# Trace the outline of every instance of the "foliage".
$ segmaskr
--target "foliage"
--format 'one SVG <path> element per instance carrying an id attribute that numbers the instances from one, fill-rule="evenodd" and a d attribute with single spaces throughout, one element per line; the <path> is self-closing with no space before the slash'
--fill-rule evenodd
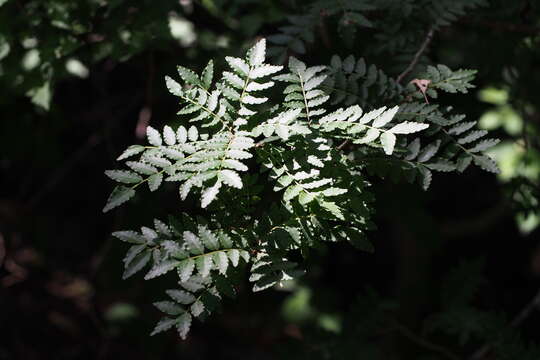
<path id="1" fill-rule="evenodd" d="M 209 62 L 200 76 L 181 66 L 177 67 L 182 84 L 169 77 L 165 79 L 169 91 L 180 99 L 181 109 L 178 114 L 186 117 L 190 127 L 179 126 L 176 131 L 166 125 L 162 131 L 147 127 L 148 146 L 130 146 L 117 160 L 139 159 L 125 162 L 131 170 L 107 170 L 106 175 L 120 184 L 112 193 L 103 211 L 108 211 L 133 198 L 141 185 L 147 183 L 151 192 L 157 190 L 164 181 L 177 183 L 181 199 L 186 200 L 191 193 L 200 197 L 200 207 L 209 211 L 196 222 L 186 214 L 182 223 L 166 225 L 156 220 L 156 230 L 143 227 L 142 233 L 118 232 L 114 235 L 133 244 L 124 260 L 126 278 L 152 263 L 144 279 L 151 279 L 177 269 L 182 288 L 179 305 L 169 302 L 156 303 L 157 308 L 176 318 L 163 318 L 157 326 L 154 334 L 176 325 L 182 339 L 186 337 L 193 317 L 206 316 L 224 292 L 234 293 L 228 274 L 229 262 L 236 268 L 241 256 L 250 266 L 250 278 L 254 291 L 259 291 L 293 278 L 300 273 L 293 259 L 297 250 L 307 257 L 310 249 L 325 241 L 347 241 L 363 250 L 372 250 L 365 233 L 374 228 L 371 218 L 373 196 L 366 173 L 400 172 L 412 182 L 418 175 L 424 188 L 428 188 L 431 181 L 431 171 L 463 171 L 472 161 L 487 171 L 498 172 L 496 164 L 482 152 L 498 141 L 488 139 L 476 142 L 488 132 L 472 129 L 477 122 L 463 122 L 463 117 L 414 100 L 417 90 L 412 87 L 402 88 L 382 74 L 380 84 L 379 97 L 385 95 L 387 84 L 394 87 L 385 103 L 403 103 L 389 108 L 384 106 L 365 111 L 352 100 L 347 100 L 346 107 L 336 107 L 345 99 L 341 96 L 331 101 L 333 87 L 324 81 L 330 77 L 325 66 L 309 66 L 292 56 L 284 73 L 283 67 L 265 63 L 266 42 L 263 38 L 251 47 L 244 58 L 226 57 L 229 67 L 215 83 L 213 61 Z M 427 67 L 426 79 L 431 82 L 427 95 L 436 98 L 438 90 L 467 93 L 474 72 L 462 70 L 452 72 L 447 66 Z M 342 62 L 338 56 L 333 58 L 331 76 L 342 78 L 356 69 L 359 81 L 367 69 L 362 59 L 357 63 L 351 55 Z M 257 186 L 265 188 L 267 183 L 273 184 L 273 190 L 282 196 L 269 207 L 263 195 L 256 202 L 249 196 Z M 265 173 L 247 187 L 241 175 L 250 169 Z M 362 88 L 368 87 L 378 72 L 371 67 Z M 422 147 L 420 137 L 407 140 L 407 135 L 424 133 L 429 144 Z M 282 84 L 281 98 L 269 91 L 276 83 Z M 228 203 L 231 198 L 242 199 L 235 205 Z"/>

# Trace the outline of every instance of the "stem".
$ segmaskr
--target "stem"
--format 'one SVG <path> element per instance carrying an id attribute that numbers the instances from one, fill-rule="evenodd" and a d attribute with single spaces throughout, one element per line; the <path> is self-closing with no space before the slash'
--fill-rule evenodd
<path id="1" fill-rule="evenodd" d="M 310 123 L 309 110 L 308 104 L 304 87 L 304 83 L 301 75 L 299 74 L 298 73 L 299 80 L 300 78 L 300 83 L 302 91 L 303 99 L 304 99 L 304 103 L 306 110 L 306 115 L 308 123 Z"/>
<path id="2" fill-rule="evenodd" d="M 460 357 L 456 355 L 449 350 L 442 346 L 432 343 L 425 339 L 420 337 L 404 326 L 396 322 L 394 325 L 396 330 L 402 335 L 411 341 L 424 348 L 432 351 L 438 353 L 448 359 L 453 360 L 460 360 Z"/>
<path id="3" fill-rule="evenodd" d="M 401 82 L 405 76 L 409 74 L 414 68 L 417 64 L 421 56 L 425 51 L 427 47 L 430 43 L 433 37 L 435 31 L 434 27 L 431 27 L 427 34 L 425 39 L 421 46 L 414 56 L 411 62 L 407 67 L 396 79 L 397 83 L 401 83 Z"/>
<path id="4" fill-rule="evenodd" d="M 536 308 L 540 307 L 540 289 L 533 298 L 518 314 L 511 322 L 510 325 L 513 328 L 518 327 L 523 321 L 527 319 Z M 480 360 L 484 358 L 492 348 L 492 344 L 486 343 L 473 354 L 470 358 L 470 360 Z"/>

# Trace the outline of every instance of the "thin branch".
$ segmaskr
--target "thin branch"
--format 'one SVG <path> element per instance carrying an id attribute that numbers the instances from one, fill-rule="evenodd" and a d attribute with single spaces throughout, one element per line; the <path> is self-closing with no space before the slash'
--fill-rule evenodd
<path id="1" fill-rule="evenodd" d="M 322 42 L 327 49 L 331 49 L 332 47 L 332 43 L 330 39 L 326 25 L 324 21 L 324 16 L 320 15 L 320 20 L 318 25 L 320 34 L 322 41 Z"/>
<path id="2" fill-rule="evenodd" d="M 522 324 L 532 313 L 536 308 L 540 308 L 540 289 L 533 298 L 518 314 L 515 318 L 511 321 L 510 326 L 514 328 Z M 470 358 L 470 360 L 480 360 L 484 358 L 492 348 L 492 344 L 487 343 L 475 352 Z"/>
<path id="3" fill-rule="evenodd" d="M 424 338 L 418 336 L 406 327 L 396 322 L 395 321 L 394 325 L 397 331 L 402 335 L 407 338 L 411 341 L 424 348 L 432 351 L 438 353 L 448 359 L 453 360 L 460 360 L 460 357 L 453 353 L 451 351 L 440 345 L 432 343 Z"/>
<path id="4" fill-rule="evenodd" d="M 403 79 L 403 78 L 411 72 L 417 64 L 421 56 L 425 51 L 432 40 L 435 31 L 436 30 L 432 27 L 428 32 L 424 41 L 419 49 L 414 56 L 411 62 L 403 72 L 397 77 L 396 82 L 400 84 Z"/>
<path id="5" fill-rule="evenodd" d="M 419 49 L 414 56 L 411 62 L 403 72 L 397 77 L 396 82 L 400 84 L 404 77 L 410 73 L 414 68 L 417 64 L 421 56 L 425 51 L 432 40 L 435 30 L 433 26 L 428 32 L 424 41 Z M 346 140 L 340 144 L 336 149 L 341 150 L 350 143 L 350 140 Z"/>
<path id="6" fill-rule="evenodd" d="M 349 144 L 350 140 L 348 139 L 346 140 L 340 144 L 337 148 L 337 150 L 342 150 L 345 146 Z"/>

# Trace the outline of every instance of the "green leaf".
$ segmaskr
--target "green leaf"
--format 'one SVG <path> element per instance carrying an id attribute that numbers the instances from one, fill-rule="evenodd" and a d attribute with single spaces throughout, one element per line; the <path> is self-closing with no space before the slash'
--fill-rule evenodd
<path id="1" fill-rule="evenodd" d="M 458 157 L 456 165 L 456 169 L 460 172 L 462 172 L 471 164 L 473 157 L 465 152 Z"/>
<path id="2" fill-rule="evenodd" d="M 243 80 L 237 75 L 231 72 L 223 72 L 223 76 L 224 78 L 229 84 L 238 89 L 241 90 L 243 89 L 245 85 L 245 81 Z"/>
<path id="3" fill-rule="evenodd" d="M 156 156 L 149 155 L 144 159 L 147 161 L 151 164 L 160 168 L 165 168 L 170 166 L 171 164 L 172 163 L 168 160 L 164 158 Z"/>
<path id="4" fill-rule="evenodd" d="M 304 91 L 309 91 L 316 88 L 321 84 L 322 84 L 327 77 L 327 75 L 320 75 L 322 76 L 318 76 L 311 79 L 304 84 Z"/>
<path id="5" fill-rule="evenodd" d="M 192 318 L 190 314 L 186 312 L 179 317 L 178 317 L 176 326 L 177 328 L 178 333 L 183 340 L 185 340 L 189 331 L 191 326 Z"/>
<path id="6" fill-rule="evenodd" d="M 319 203 L 321 207 L 328 211 L 337 218 L 341 220 L 345 220 L 344 216 L 342 212 L 342 209 L 334 203 L 321 200 L 319 200 Z"/>
<path id="7" fill-rule="evenodd" d="M 169 289 L 171 290 L 166 290 L 167 295 L 169 295 L 172 299 L 178 303 L 185 305 L 187 305 L 192 303 L 197 299 L 194 295 L 189 292 L 183 290 L 173 289 Z"/>
<path id="8" fill-rule="evenodd" d="M 260 65 L 264 62 L 266 54 L 266 39 L 262 39 L 256 43 L 248 52 L 250 66 L 254 66 Z"/>
<path id="9" fill-rule="evenodd" d="M 228 267 L 228 259 L 227 255 L 224 251 L 221 251 L 217 252 L 212 255 L 213 259 L 213 261 L 215 265 L 221 274 L 225 275 Z"/>
<path id="10" fill-rule="evenodd" d="M 151 258 L 151 253 L 149 250 L 138 255 L 128 264 L 126 266 L 125 270 L 123 274 L 123 278 L 124 280 L 130 277 L 139 271 L 143 268 L 144 268 Z"/>
<path id="11" fill-rule="evenodd" d="M 254 141 L 252 138 L 236 135 L 230 143 L 229 146 L 230 149 L 234 149 L 243 150 L 248 149 L 254 146 Z"/>
<path id="12" fill-rule="evenodd" d="M 223 161 L 223 166 L 226 167 L 236 170 L 241 171 L 247 171 L 248 169 L 248 167 L 239 161 L 232 159 L 226 159 L 224 160 Z"/>
<path id="13" fill-rule="evenodd" d="M 240 251 L 236 249 L 232 249 L 227 251 L 227 254 L 230 260 L 232 265 L 235 267 L 238 265 L 240 256 Z"/>
<path id="14" fill-rule="evenodd" d="M 202 192 L 201 197 L 201 206 L 202 208 L 206 208 L 217 196 L 221 187 L 221 181 L 218 180 L 212 187 L 206 189 L 206 190 Z"/>
<path id="15" fill-rule="evenodd" d="M 162 318 L 158 323 L 150 335 L 152 336 L 165 331 L 173 327 L 176 323 L 176 319 L 168 318 Z"/>
<path id="16" fill-rule="evenodd" d="M 497 139 L 486 139 L 479 142 L 473 147 L 467 150 L 470 152 L 473 153 L 484 151 L 496 145 L 501 141 Z"/>
<path id="17" fill-rule="evenodd" d="M 269 98 L 263 97 L 260 98 L 249 95 L 243 95 L 245 96 L 241 99 L 242 103 L 249 104 L 261 104 L 265 103 L 268 99 Z"/>
<path id="18" fill-rule="evenodd" d="M 211 230 L 209 230 L 206 226 L 202 225 L 198 225 L 199 235 L 199 236 L 203 243 L 205 247 L 209 249 L 214 251 L 219 249 L 219 241 L 218 239 Z"/>
<path id="19" fill-rule="evenodd" d="M 141 174 L 146 175 L 151 175 L 158 172 L 157 168 L 149 164 L 142 162 L 135 162 L 129 161 L 125 163 L 133 170 Z"/>
<path id="20" fill-rule="evenodd" d="M 147 249 L 146 244 L 143 244 L 139 245 L 134 245 L 130 247 L 122 261 L 123 261 L 124 265 L 125 266 L 132 262 L 136 256 L 145 250 Z"/>
<path id="21" fill-rule="evenodd" d="M 167 314 L 167 315 L 171 315 L 173 316 L 178 315 L 184 312 L 185 310 L 181 307 L 173 302 L 169 301 L 163 301 L 159 302 L 154 302 L 153 305 L 161 311 Z"/>
<path id="22" fill-rule="evenodd" d="M 193 316 L 197 317 L 203 313 L 205 308 L 203 303 L 202 302 L 198 300 L 199 301 L 196 301 L 191 305 L 190 310 L 193 315 Z"/>
<path id="23" fill-rule="evenodd" d="M 284 201 L 288 202 L 289 201 L 298 196 L 302 190 L 302 189 L 303 188 L 298 185 L 294 185 L 292 186 L 287 188 L 284 193 L 283 197 Z"/>
<path id="24" fill-rule="evenodd" d="M 49 111 L 52 94 L 51 89 L 51 85 L 49 81 L 47 81 L 40 87 L 32 88 L 27 94 L 31 99 L 32 103 L 42 108 L 47 111 Z"/>
<path id="25" fill-rule="evenodd" d="M 447 172 L 456 170 L 456 165 L 452 162 L 441 159 L 434 163 L 428 163 L 424 165 L 426 166 L 432 170 Z"/>
<path id="26" fill-rule="evenodd" d="M 315 199 L 315 196 L 311 193 L 304 191 L 303 191 L 299 194 L 299 198 L 298 199 L 301 205 L 305 205 L 309 203 Z"/>
<path id="27" fill-rule="evenodd" d="M 165 143 L 170 146 L 174 145 L 176 142 L 176 137 L 175 133 L 170 126 L 165 126 L 164 128 L 163 135 Z"/>
<path id="28" fill-rule="evenodd" d="M 440 140 L 436 140 L 436 141 L 430 144 L 423 149 L 418 156 L 417 161 L 421 163 L 429 160 L 436 154 L 439 149 L 441 142 Z"/>
<path id="29" fill-rule="evenodd" d="M 247 85 L 245 90 L 246 92 L 259 91 L 265 90 L 270 88 L 274 86 L 274 82 L 270 81 L 270 82 L 263 83 L 251 82 Z M 249 115 L 253 115 L 256 113 L 252 112 L 254 113 L 247 114 Z M 254 69 L 257 70 L 258 72 L 258 69 Z M 244 114 L 239 114 L 242 115 Z"/>
<path id="30" fill-rule="evenodd" d="M 243 187 L 243 184 L 239 174 L 232 170 L 221 170 L 218 175 L 219 179 L 229 186 L 240 189 Z"/>
<path id="31" fill-rule="evenodd" d="M 231 68 L 237 72 L 238 73 L 242 74 L 243 76 L 247 76 L 250 71 L 250 67 L 249 66 L 244 60 L 238 58 L 230 57 L 226 57 L 225 59 Z"/>
<path id="32" fill-rule="evenodd" d="M 166 87 L 167 87 L 170 93 L 174 95 L 179 97 L 183 96 L 182 86 L 174 80 L 168 76 L 165 76 Z"/>
<path id="33" fill-rule="evenodd" d="M 470 122 L 463 122 L 456 125 L 448 130 L 448 133 L 454 135 L 458 135 L 470 129 L 475 126 L 477 122 L 476 121 L 472 121 Z"/>
<path id="34" fill-rule="evenodd" d="M 405 160 L 411 161 L 417 157 L 419 153 L 421 144 L 420 145 L 420 140 L 421 139 L 417 138 L 415 140 L 408 144 L 407 149 L 409 152 L 405 158 Z"/>
<path id="35" fill-rule="evenodd" d="M 196 275 L 191 277 L 188 281 L 183 282 L 179 282 L 180 285 L 187 290 L 192 292 L 196 292 L 201 290 L 204 289 L 205 285 L 205 279 L 204 279 L 198 275 Z M 193 302 L 195 299 L 194 297 Z"/>
<path id="36" fill-rule="evenodd" d="M 380 136 L 380 140 L 384 150 L 387 155 L 391 155 L 393 152 L 396 141 L 396 137 L 393 133 L 389 132 L 382 132 L 384 133 Z"/>
<path id="37" fill-rule="evenodd" d="M 381 107 L 381 108 L 373 110 L 365 114 L 359 119 L 359 123 L 362 124 L 367 124 L 373 120 L 374 119 L 380 116 L 386 109 L 386 107 Z"/>
<path id="38" fill-rule="evenodd" d="M 366 132 L 365 136 L 359 139 L 354 140 L 353 143 L 358 144 L 364 144 L 369 143 L 374 141 L 378 138 L 380 134 L 380 133 L 379 129 L 371 128 Z"/>
<path id="39" fill-rule="evenodd" d="M 162 145 L 162 139 L 160 133 L 155 129 L 150 126 L 147 126 L 146 131 L 148 142 L 152 145 L 158 147 Z"/>
<path id="40" fill-rule="evenodd" d="M 186 143 L 188 135 L 186 128 L 182 126 L 181 126 L 179 127 L 178 128 L 176 134 L 177 139 L 180 144 Z"/>
<path id="41" fill-rule="evenodd" d="M 110 178 L 118 182 L 127 184 L 138 183 L 142 181 L 142 177 L 135 173 L 129 171 L 121 170 L 108 170 L 104 173 Z"/>
<path id="42" fill-rule="evenodd" d="M 305 70 L 306 72 L 306 64 L 299 60 L 293 56 L 290 56 L 288 66 L 291 71 L 291 72 L 302 75 L 303 77 Z"/>
<path id="43" fill-rule="evenodd" d="M 195 264 L 193 259 L 189 258 L 188 259 L 181 261 L 178 266 L 177 270 L 181 281 L 184 282 L 188 281 L 192 274 L 195 268 Z"/>
<path id="44" fill-rule="evenodd" d="M 203 254 L 204 250 L 204 248 L 200 240 L 196 235 L 189 231 L 184 231 L 183 234 L 183 238 L 188 247 L 188 248 L 191 253 L 195 255 L 199 255 Z"/>
<path id="45" fill-rule="evenodd" d="M 190 141 L 195 141 L 198 139 L 199 135 L 198 130 L 195 126 L 191 126 L 188 131 L 187 134 L 188 137 Z"/>
<path id="46" fill-rule="evenodd" d="M 119 161 L 123 160 L 140 153 L 144 151 L 145 149 L 145 147 L 140 145 L 131 145 L 133 146 L 129 146 L 116 160 Z"/>
<path id="47" fill-rule="evenodd" d="M 341 195 L 347 192 L 348 191 L 347 189 L 337 188 L 329 188 L 323 191 L 323 195 L 328 197 L 332 196 L 336 196 Z"/>
<path id="48" fill-rule="evenodd" d="M 379 116 L 377 118 L 373 123 L 374 127 L 378 128 L 382 127 L 391 121 L 399 110 L 399 106 L 396 106 L 392 108 L 385 111 Z"/>
<path id="49" fill-rule="evenodd" d="M 255 68 L 250 70 L 249 77 L 252 79 L 256 79 L 271 75 L 276 73 L 282 69 L 283 69 L 283 66 L 271 65 L 264 64 Z M 264 86 L 265 89 L 272 86 Z M 252 90 L 248 90 L 250 91 L 254 91 L 253 88 Z"/>
<path id="50" fill-rule="evenodd" d="M 280 124 L 276 124 L 275 127 L 275 131 L 278 136 L 283 139 L 286 140 L 289 138 L 289 128 L 286 126 Z"/>
<path id="51" fill-rule="evenodd" d="M 148 272 L 144 278 L 146 280 L 152 279 L 159 276 L 163 275 L 172 270 L 178 266 L 180 262 L 177 260 L 165 260 L 154 265 L 150 271 Z"/>
<path id="52" fill-rule="evenodd" d="M 162 182 L 163 178 L 163 177 L 162 173 L 156 173 L 148 178 L 148 185 L 151 192 L 152 192 L 158 189 Z"/>
<path id="53" fill-rule="evenodd" d="M 213 265 L 212 258 L 212 254 L 207 254 L 209 255 L 203 255 L 197 258 L 196 261 L 196 266 L 199 273 L 203 278 L 207 277 L 212 269 Z"/>
<path id="54" fill-rule="evenodd" d="M 418 169 L 421 176 L 421 180 L 422 188 L 426 191 L 429 187 L 431 183 L 432 179 L 432 175 L 431 171 L 427 168 L 423 166 L 419 166 Z"/>
<path id="55" fill-rule="evenodd" d="M 202 80 L 203 84 L 206 89 L 210 88 L 212 82 L 214 70 L 213 67 L 213 62 L 211 59 L 205 68 L 202 73 Z"/>
<path id="56" fill-rule="evenodd" d="M 485 155 L 474 155 L 473 158 L 474 163 L 484 170 L 497 174 L 500 172 L 500 171 L 495 161 L 489 157 Z"/>
<path id="57" fill-rule="evenodd" d="M 134 189 L 122 186 L 117 186 L 113 191 L 107 201 L 107 203 L 103 209 L 103 212 L 107 212 L 116 207 L 126 202 L 131 199 L 136 194 Z"/>
<path id="58" fill-rule="evenodd" d="M 193 71 L 182 66 L 177 66 L 177 69 L 178 73 L 182 79 L 183 80 L 188 84 L 194 85 L 197 86 L 202 86 L 202 84 L 197 75 L 197 74 L 193 72 Z"/>
<path id="59" fill-rule="evenodd" d="M 428 124 L 412 122 L 403 122 L 401 123 L 396 125 L 389 130 L 389 132 L 396 134 L 409 134 L 418 132 L 423 130 L 429 127 L 429 125 Z"/>
<path id="60" fill-rule="evenodd" d="M 457 140 L 459 144 L 464 144 L 472 142 L 484 136 L 488 133 L 486 130 L 478 130 L 476 131 L 472 131 L 470 132 L 465 136 Z"/>
<path id="61" fill-rule="evenodd" d="M 223 248 L 228 249 L 226 248 L 230 248 L 233 246 L 233 242 L 231 238 L 226 234 L 222 232 L 221 231 L 218 235 L 219 240 Z"/>
<path id="62" fill-rule="evenodd" d="M 143 244 L 146 242 L 144 238 L 134 231 L 117 231 L 112 233 L 112 237 L 113 236 L 122 241 L 134 244 Z"/>

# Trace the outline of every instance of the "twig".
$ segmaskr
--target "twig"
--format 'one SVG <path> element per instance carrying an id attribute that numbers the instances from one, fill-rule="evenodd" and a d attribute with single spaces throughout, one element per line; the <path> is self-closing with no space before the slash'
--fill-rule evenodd
<path id="1" fill-rule="evenodd" d="M 351 141 L 348 139 L 346 140 L 340 144 L 337 148 L 337 150 L 341 150 Z"/>
<path id="2" fill-rule="evenodd" d="M 411 72 L 417 64 L 421 56 L 426 49 L 427 47 L 430 43 L 433 37 L 435 31 L 436 30 L 432 27 L 428 32 L 424 41 L 419 49 L 414 56 L 411 62 L 403 72 L 397 77 L 396 82 L 400 84 L 403 79 L 403 78 Z"/>
<path id="3" fill-rule="evenodd" d="M 406 327 L 396 322 L 395 321 L 394 325 L 397 331 L 402 335 L 407 338 L 411 341 L 422 347 L 442 355 L 448 359 L 453 360 L 460 360 L 460 357 L 456 355 L 449 350 L 442 346 L 432 343 L 425 339 L 418 336 L 411 331 Z"/>
<path id="4" fill-rule="evenodd" d="M 535 309 L 540 307 L 540 289 L 534 297 L 518 314 L 515 318 L 511 321 L 510 326 L 514 328 L 519 326 L 523 321 L 527 319 Z M 492 344 L 487 343 L 475 352 L 470 358 L 470 360 L 479 360 L 483 359 L 492 348 Z"/>
<path id="5" fill-rule="evenodd" d="M 324 16 L 320 15 L 320 20 L 318 25 L 320 33 L 321 38 L 324 45 L 327 49 L 331 49 L 332 45 L 325 22 L 324 21 Z"/>
<path id="6" fill-rule="evenodd" d="M 432 40 L 435 30 L 433 26 L 428 32 L 425 39 L 421 46 L 414 56 L 411 62 L 403 72 L 397 77 L 396 81 L 399 85 L 403 79 L 407 75 L 412 71 L 417 64 L 421 56 L 425 51 Z M 337 147 L 338 150 L 342 150 L 344 147 L 350 143 L 350 140 L 346 140 Z"/>

